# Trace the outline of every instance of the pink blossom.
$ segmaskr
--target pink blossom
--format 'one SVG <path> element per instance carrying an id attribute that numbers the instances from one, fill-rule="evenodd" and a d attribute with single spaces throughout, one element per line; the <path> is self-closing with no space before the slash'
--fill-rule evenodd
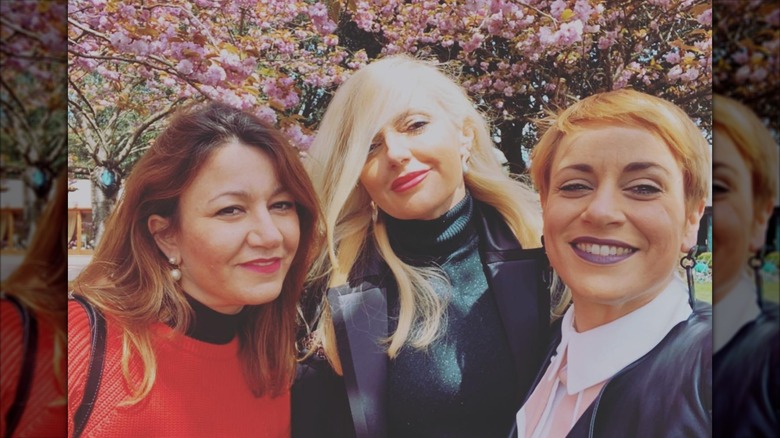
<path id="1" fill-rule="evenodd" d="M 294 146 L 303 151 L 307 151 L 311 145 L 313 141 L 313 136 L 308 134 L 304 133 L 300 125 L 296 124 L 291 124 L 284 128 L 283 131 Z"/>
<path id="2" fill-rule="evenodd" d="M 682 74 L 683 73 L 682 68 L 679 64 L 671 68 L 667 73 L 667 77 L 670 82 L 674 82 L 678 80 Z"/>
<path id="3" fill-rule="evenodd" d="M 336 30 L 336 24 L 329 18 L 326 6 L 322 3 L 318 3 L 308 7 L 308 13 L 316 30 L 322 35 L 326 35 L 330 34 Z"/>
<path id="4" fill-rule="evenodd" d="M 704 26 L 712 26 L 712 8 L 709 8 L 700 14 L 696 19 L 698 23 Z"/>
<path id="5" fill-rule="evenodd" d="M 202 76 L 203 83 L 211 85 L 216 85 L 222 81 L 226 80 L 226 72 L 220 65 L 212 64 Z"/>
<path id="6" fill-rule="evenodd" d="M 110 35 L 109 39 L 111 43 L 116 49 L 121 50 L 127 50 L 132 40 L 126 35 L 120 32 L 115 32 Z"/>
<path id="7" fill-rule="evenodd" d="M 681 81 L 684 82 L 690 82 L 696 80 L 699 76 L 700 72 L 698 68 L 692 67 L 680 76 Z"/>
<path id="8" fill-rule="evenodd" d="M 754 82 L 760 82 L 764 80 L 768 75 L 768 73 L 766 69 L 762 67 L 760 67 L 753 71 L 753 72 L 750 76 L 750 80 Z"/>
<path id="9" fill-rule="evenodd" d="M 263 121 L 270 124 L 276 124 L 278 120 L 276 111 L 267 106 L 261 106 L 255 108 L 254 114 Z"/>
<path id="10" fill-rule="evenodd" d="M 747 63 L 749 60 L 749 55 L 747 51 L 748 50 L 743 49 L 733 54 L 732 53 L 731 57 L 734 62 L 741 65 Z"/>
<path id="11" fill-rule="evenodd" d="M 574 7 L 575 16 L 581 20 L 585 22 L 589 21 L 591 14 L 593 14 L 595 10 L 591 5 L 589 0 L 577 0 Z"/>
<path id="12" fill-rule="evenodd" d="M 568 46 L 582 40 L 583 24 L 581 20 L 574 20 L 574 21 L 563 23 L 560 29 L 556 34 L 558 43 L 563 46 Z"/>
<path id="13" fill-rule="evenodd" d="M 616 41 L 617 31 L 607 31 L 605 35 L 599 38 L 597 47 L 602 50 L 608 49 L 610 47 L 615 44 Z"/>
<path id="14" fill-rule="evenodd" d="M 182 74 L 187 75 L 191 74 L 193 71 L 193 64 L 187 59 L 184 59 L 180 60 L 176 67 L 176 70 Z"/>
<path id="15" fill-rule="evenodd" d="M 664 57 L 666 62 L 673 64 L 677 64 L 679 63 L 681 58 L 680 57 L 679 52 L 676 51 L 672 51 L 667 53 Z"/>
<path id="16" fill-rule="evenodd" d="M 744 65 L 738 69 L 735 74 L 735 79 L 738 83 L 742 83 L 743 82 L 749 78 L 751 74 L 751 70 L 749 65 Z"/>
<path id="17" fill-rule="evenodd" d="M 469 41 L 461 45 L 462 49 L 467 53 L 477 49 L 485 39 L 485 36 L 480 33 L 473 33 Z"/>
<path id="18" fill-rule="evenodd" d="M 767 23 L 772 26 L 776 28 L 780 25 L 780 8 L 775 7 L 771 12 L 766 18 Z"/>
<path id="19" fill-rule="evenodd" d="M 555 0 L 550 6 L 550 14 L 558 20 L 567 6 L 566 2 L 563 0 Z"/>

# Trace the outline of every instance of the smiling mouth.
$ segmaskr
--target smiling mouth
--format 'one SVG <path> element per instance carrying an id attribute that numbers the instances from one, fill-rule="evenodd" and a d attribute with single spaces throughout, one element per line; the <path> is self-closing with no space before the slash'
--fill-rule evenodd
<path id="1" fill-rule="evenodd" d="M 403 176 L 398 177 L 392 182 L 391 186 L 391 190 L 395 192 L 402 192 L 410 189 L 414 187 L 420 183 L 428 174 L 429 170 L 418 171 L 409 173 Z"/>
<path id="2" fill-rule="evenodd" d="M 275 258 L 271 259 L 256 260 L 246 263 L 241 264 L 240 266 L 251 271 L 262 274 L 270 274 L 274 273 L 280 269 L 281 265 L 281 258 Z"/>
<path id="3" fill-rule="evenodd" d="M 593 243 L 587 242 L 572 242 L 571 245 L 576 255 L 587 262 L 604 265 L 617 263 L 630 257 L 639 250 L 629 246 Z"/>
<path id="4" fill-rule="evenodd" d="M 572 246 L 579 250 L 592 255 L 609 256 L 617 256 L 628 255 L 636 251 L 635 248 L 610 245 L 603 245 L 587 243 L 577 243 Z"/>

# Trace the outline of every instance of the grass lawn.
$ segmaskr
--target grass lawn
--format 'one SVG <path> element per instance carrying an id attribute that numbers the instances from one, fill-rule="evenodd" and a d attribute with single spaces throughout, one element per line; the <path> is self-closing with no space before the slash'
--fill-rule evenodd
<path id="1" fill-rule="evenodd" d="M 764 284 L 764 288 L 763 295 L 766 300 L 776 302 L 780 302 L 780 283 L 776 282 L 766 281 Z"/>
<path id="2" fill-rule="evenodd" d="M 694 287 L 696 299 L 704 301 L 712 304 L 712 282 L 707 282 L 705 283 L 695 283 Z"/>

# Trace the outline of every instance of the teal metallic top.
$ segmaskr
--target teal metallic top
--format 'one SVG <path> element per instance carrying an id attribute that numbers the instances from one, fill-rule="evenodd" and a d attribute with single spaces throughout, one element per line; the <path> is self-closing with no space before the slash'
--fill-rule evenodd
<path id="1" fill-rule="evenodd" d="M 389 437 L 505 437 L 512 425 L 517 407 L 517 378 L 512 357 L 493 294 L 489 289 L 479 252 L 479 238 L 474 221 L 474 201 L 468 192 L 464 199 L 440 218 L 433 220 L 400 220 L 385 216 L 392 247 L 404 261 L 414 266 L 439 266 L 449 281 L 432 280 L 436 291 L 449 299 L 443 335 L 425 350 L 415 350 L 407 345 L 389 366 L 388 411 Z M 397 296 L 388 296 L 391 332 L 396 329 L 398 310 Z"/>

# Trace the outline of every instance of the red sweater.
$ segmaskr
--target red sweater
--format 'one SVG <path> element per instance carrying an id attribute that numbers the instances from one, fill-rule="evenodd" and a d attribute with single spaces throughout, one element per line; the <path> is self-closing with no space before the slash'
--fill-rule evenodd
<path id="1" fill-rule="evenodd" d="M 104 372 L 94 408 L 82 436 L 145 437 L 290 437 L 290 400 L 289 393 L 277 398 L 254 397 L 245 381 L 237 355 L 238 343 L 237 338 L 225 345 L 208 344 L 177 333 L 162 323 L 154 327 L 154 347 L 157 363 L 157 377 L 150 393 L 140 402 L 132 406 L 117 406 L 130 394 L 121 370 L 121 331 L 107 318 L 108 331 Z M 88 317 L 80 304 L 70 301 L 68 311 L 68 432 L 72 435 L 74 414 L 83 397 L 90 352 L 90 334 Z M 141 374 L 140 360 L 135 357 L 130 366 L 132 375 L 136 378 Z"/>
<path id="2" fill-rule="evenodd" d="M 28 400 L 13 437 L 63 437 L 66 431 L 65 420 L 66 411 L 64 397 L 55 378 L 53 363 L 54 332 L 51 326 L 38 318 L 38 337 L 35 367 Z M 21 319 L 16 308 L 10 301 L 0 299 L 0 435 L 4 435 L 6 427 L 6 415 L 14 400 L 20 375 L 24 351 Z"/>

